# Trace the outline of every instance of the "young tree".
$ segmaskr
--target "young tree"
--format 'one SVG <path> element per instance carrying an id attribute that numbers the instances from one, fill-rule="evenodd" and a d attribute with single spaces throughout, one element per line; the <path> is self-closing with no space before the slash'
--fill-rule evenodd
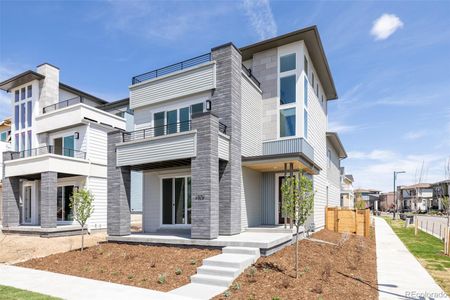
<path id="1" fill-rule="evenodd" d="M 74 219 L 80 224 L 81 228 L 81 236 L 82 240 L 81 245 L 81 252 L 84 248 L 84 229 L 88 219 L 90 218 L 94 210 L 93 205 L 94 197 L 89 190 L 85 189 L 79 189 L 78 191 L 74 191 L 72 196 L 70 199 L 70 207 L 72 208 L 73 212 Z"/>
<path id="2" fill-rule="evenodd" d="M 364 200 L 363 201 L 361 192 L 357 192 L 355 205 L 354 205 L 356 209 L 364 209 L 366 208 L 366 204 Z"/>
<path id="3" fill-rule="evenodd" d="M 298 177 L 287 177 L 283 183 L 281 188 L 284 202 L 282 209 L 285 214 L 291 219 L 296 228 L 296 235 L 295 266 L 296 278 L 298 278 L 299 274 L 298 260 L 299 244 L 298 236 L 300 227 L 304 225 L 313 210 L 314 199 L 314 195 L 312 181 L 308 177 L 304 176 L 303 172 L 299 170 Z"/>

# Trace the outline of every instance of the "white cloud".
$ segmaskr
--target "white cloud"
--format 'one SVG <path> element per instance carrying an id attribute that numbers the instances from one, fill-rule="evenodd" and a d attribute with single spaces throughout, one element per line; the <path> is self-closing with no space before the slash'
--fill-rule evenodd
<path id="1" fill-rule="evenodd" d="M 377 150 L 377 149 L 370 152 L 350 151 L 348 155 L 350 159 L 355 159 L 374 160 L 386 160 L 391 159 L 396 156 L 395 155 L 392 151 L 386 150 Z"/>
<path id="2" fill-rule="evenodd" d="M 404 24 L 400 19 L 400 18 L 393 14 L 383 14 L 383 15 L 374 21 L 373 26 L 370 33 L 375 37 L 375 40 L 384 40 L 388 38 L 390 36 L 396 31 L 404 26 Z"/>
<path id="3" fill-rule="evenodd" d="M 340 133 L 346 133 L 351 132 L 359 128 L 358 127 L 357 125 L 352 125 L 344 124 L 338 121 L 330 121 L 328 124 L 329 131 L 334 131 Z"/>
<path id="4" fill-rule="evenodd" d="M 277 25 L 275 21 L 271 10 L 269 0 L 243 0 L 244 8 L 245 12 L 248 17 L 253 28 L 261 39 L 266 39 L 275 36 L 277 33 Z"/>
<path id="5" fill-rule="evenodd" d="M 411 131 L 406 133 L 403 137 L 404 139 L 409 140 L 416 140 L 421 138 L 425 136 L 426 136 L 427 132 L 424 130 L 421 130 L 417 131 Z"/>

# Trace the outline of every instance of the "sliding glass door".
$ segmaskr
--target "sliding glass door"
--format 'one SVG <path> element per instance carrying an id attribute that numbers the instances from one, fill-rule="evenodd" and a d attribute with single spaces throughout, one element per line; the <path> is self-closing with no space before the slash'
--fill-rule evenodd
<path id="1" fill-rule="evenodd" d="M 183 224 L 191 224 L 191 177 L 176 177 L 174 178 L 166 178 L 162 179 L 162 224 L 166 225 Z"/>
<path id="2" fill-rule="evenodd" d="M 73 192 L 74 186 L 59 186 L 57 189 L 57 221 L 72 221 L 73 219 L 73 212 L 71 207 L 70 206 L 70 197 L 72 196 Z"/>

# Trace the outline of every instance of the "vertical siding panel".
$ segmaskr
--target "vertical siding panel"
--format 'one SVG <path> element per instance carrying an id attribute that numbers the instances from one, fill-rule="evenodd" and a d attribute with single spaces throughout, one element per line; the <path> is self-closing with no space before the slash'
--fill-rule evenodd
<path id="1" fill-rule="evenodd" d="M 271 224 L 275 224 L 275 173 L 262 173 L 261 197 L 262 203 L 262 207 L 261 222 L 266 225 Z"/>

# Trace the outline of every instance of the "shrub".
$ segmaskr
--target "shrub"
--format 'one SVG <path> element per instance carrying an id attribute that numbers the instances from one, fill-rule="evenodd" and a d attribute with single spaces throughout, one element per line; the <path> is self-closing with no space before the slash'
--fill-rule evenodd
<path id="1" fill-rule="evenodd" d="M 196 259 L 191 259 L 190 265 L 191 264 L 192 265 L 196 265 L 197 262 Z"/>
<path id="2" fill-rule="evenodd" d="M 237 282 L 236 282 L 232 285 L 232 289 L 235 290 L 235 291 L 240 289 L 240 284 Z"/>
<path id="3" fill-rule="evenodd" d="M 182 270 L 179 268 L 178 267 L 175 271 L 176 276 L 177 275 L 181 275 L 182 274 Z"/>
<path id="4" fill-rule="evenodd" d="M 159 274 L 158 278 L 158 282 L 159 284 L 163 284 L 166 283 L 166 275 L 164 274 Z"/>

